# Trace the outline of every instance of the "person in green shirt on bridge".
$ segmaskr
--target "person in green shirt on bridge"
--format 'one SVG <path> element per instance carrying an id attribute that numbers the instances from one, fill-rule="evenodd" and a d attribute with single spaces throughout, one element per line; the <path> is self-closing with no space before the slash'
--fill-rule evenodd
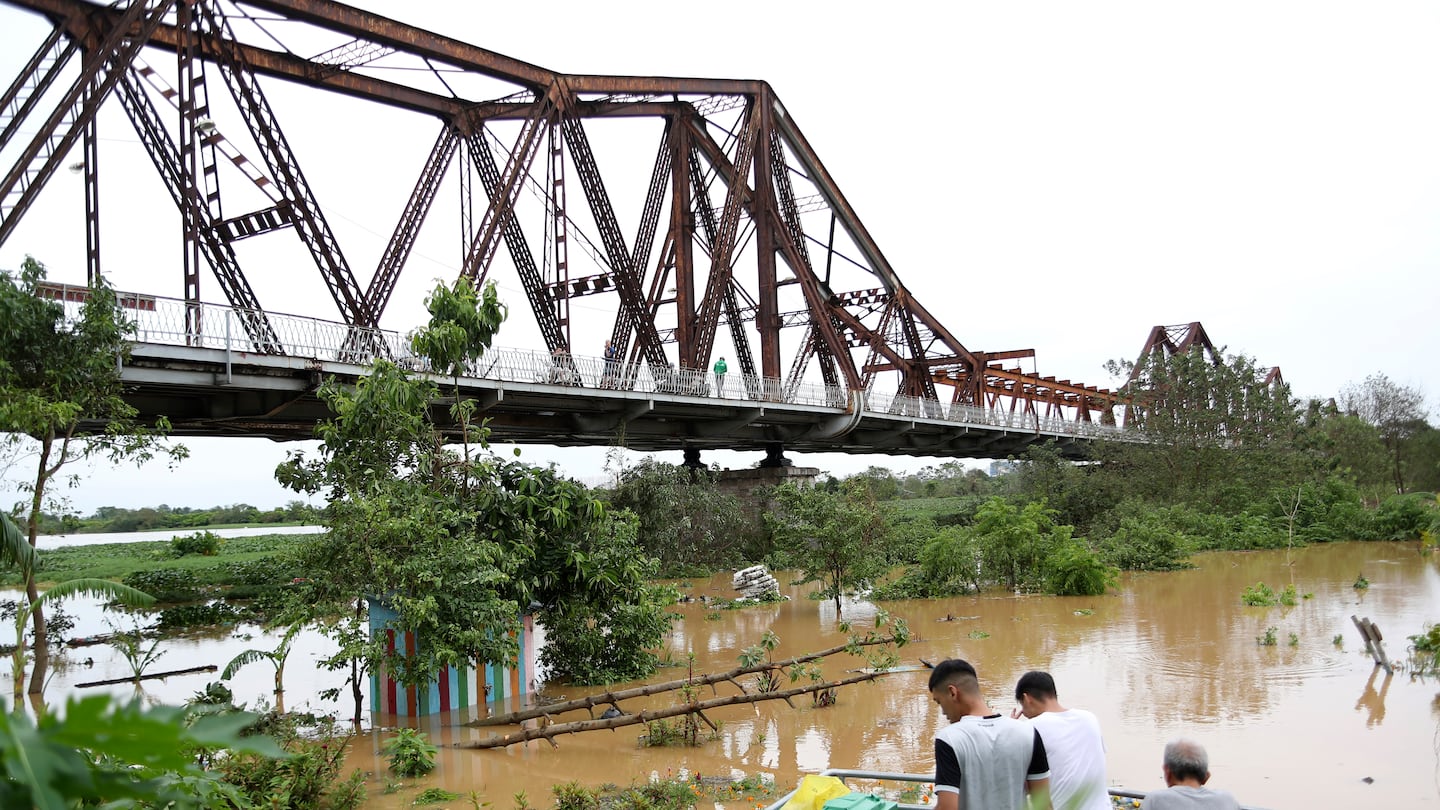
<path id="1" fill-rule="evenodd" d="M 721 356 L 714 365 L 713 370 L 716 377 L 716 381 L 717 395 L 723 397 L 724 381 L 728 368 L 725 358 Z"/>

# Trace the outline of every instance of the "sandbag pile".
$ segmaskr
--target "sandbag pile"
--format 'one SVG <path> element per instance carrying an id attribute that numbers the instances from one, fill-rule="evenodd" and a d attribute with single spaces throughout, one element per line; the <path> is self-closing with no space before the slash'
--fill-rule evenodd
<path id="1" fill-rule="evenodd" d="M 740 592 L 743 598 L 758 599 L 770 594 L 779 595 L 778 582 L 766 569 L 763 565 L 756 565 L 736 572 L 732 579 L 732 584 L 735 589 Z"/>

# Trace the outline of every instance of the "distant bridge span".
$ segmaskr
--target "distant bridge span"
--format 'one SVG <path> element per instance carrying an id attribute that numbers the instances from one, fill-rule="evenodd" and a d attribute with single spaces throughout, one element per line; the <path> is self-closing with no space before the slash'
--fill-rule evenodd
<path id="1" fill-rule="evenodd" d="M 619 444 L 642 451 L 727 449 L 767 451 L 776 463 L 780 450 L 1003 458 L 1037 442 L 1056 440 L 1065 452 L 1080 456 L 1091 440 L 1127 438 L 1123 428 L 869 392 L 848 392 L 840 386 L 785 385 L 779 380 L 728 374 L 722 386 L 712 373 L 685 371 L 657 377 L 648 366 L 610 364 L 597 357 L 555 357 L 542 352 L 496 347 L 459 379 L 461 396 L 476 399 L 496 441 L 570 446 Z M 326 377 L 349 383 L 365 373 L 372 356 L 355 353 L 352 326 L 272 313 L 269 317 L 284 345 L 284 353 L 254 353 L 240 326 L 242 318 L 227 307 L 206 305 L 202 317 L 208 332 L 199 340 L 185 332 L 186 302 L 124 293 L 119 297 L 138 326 L 131 357 L 122 368 L 128 399 L 148 422 L 165 415 L 178 436 L 261 436 L 281 440 L 313 438 L 316 422 L 331 415 L 315 392 Z M 376 331 L 370 344 L 383 346 L 388 355 L 412 370 L 424 371 L 397 333 Z M 49 289 L 73 308 L 84 290 Z M 447 396 L 453 379 L 435 375 Z M 447 420 L 447 404 L 435 405 L 437 419 Z"/>

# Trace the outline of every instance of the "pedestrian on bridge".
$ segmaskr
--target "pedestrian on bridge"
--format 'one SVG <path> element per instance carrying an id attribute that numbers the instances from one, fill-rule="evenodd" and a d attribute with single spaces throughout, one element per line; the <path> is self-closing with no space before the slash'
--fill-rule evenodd
<path id="1" fill-rule="evenodd" d="M 714 365 L 713 369 L 716 379 L 717 395 L 723 397 L 724 382 L 728 367 L 725 359 L 722 355 Z"/>
<path id="2" fill-rule="evenodd" d="M 606 339 L 603 352 L 604 362 L 604 378 L 601 386 L 608 388 L 615 385 L 618 374 L 618 351 L 614 346 L 612 340 Z"/>

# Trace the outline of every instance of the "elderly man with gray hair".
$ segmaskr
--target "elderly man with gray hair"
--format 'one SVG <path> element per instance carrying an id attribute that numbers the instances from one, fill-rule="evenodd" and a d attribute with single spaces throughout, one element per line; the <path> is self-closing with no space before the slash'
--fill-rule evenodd
<path id="1" fill-rule="evenodd" d="M 1240 810 L 1240 804 L 1229 792 L 1204 787 L 1209 778 L 1208 757 L 1204 748 L 1192 740 L 1182 738 L 1171 741 L 1165 746 L 1162 766 L 1167 788 L 1148 793 L 1141 806 L 1141 810 Z"/>

